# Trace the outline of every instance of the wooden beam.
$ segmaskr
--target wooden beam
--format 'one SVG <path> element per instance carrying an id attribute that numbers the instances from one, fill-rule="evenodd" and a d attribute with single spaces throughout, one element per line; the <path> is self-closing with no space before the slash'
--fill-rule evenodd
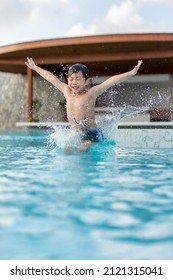
<path id="1" fill-rule="evenodd" d="M 123 61 L 141 59 L 153 59 L 162 58 L 160 59 L 169 58 L 173 58 L 173 50 L 169 50 L 164 49 L 166 50 L 158 50 L 142 51 L 138 50 L 130 52 L 114 52 L 106 53 L 108 52 L 98 53 L 74 53 L 69 53 L 69 55 L 60 55 L 49 56 L 49 57 L 45 55 L 44 57 L 33 57 L 36 63 L 40 65 L 54 64 L 69 63 L 83 62 L 87 62 L 118 61 Z M 17 65 L 23 66 L 26 59 L 21 58 L 15 59 L 16 58 L 12 58 L 10 59 L 0 59 L 0 65 L 14 65 L 19 66 Z"/>
<path id="2" fill-rule="evenodd" d="M 29 68 L 27 68 L 27 74 L 28 90 L 28 120 L 30 123 L 33 119 L 33 107 L 32 109 L 33 101 L 33 79 L 32 70 Z"/>

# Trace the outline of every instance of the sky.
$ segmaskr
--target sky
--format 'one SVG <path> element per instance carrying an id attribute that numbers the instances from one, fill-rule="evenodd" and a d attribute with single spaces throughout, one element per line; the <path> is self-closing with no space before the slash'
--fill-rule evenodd
<path id="1" fill-rule="evenodd" d="M 82 36 L 108 34 L 145 33 L 173 33 L 173 0 L 0 0 L 0 46 L 40 40 L 78 36 Z"/>

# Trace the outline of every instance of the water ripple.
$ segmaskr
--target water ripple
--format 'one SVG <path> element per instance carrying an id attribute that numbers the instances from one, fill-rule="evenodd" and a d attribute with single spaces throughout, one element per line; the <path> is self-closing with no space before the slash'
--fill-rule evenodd
<path id="1" fill-rule="evenodd" d="M 173 221 L 173 180 L 172 176 L 173 162 L 173 152 L 166 150 L 137 150 L 119 149 L 105 143 L 93 147 L 88 154 L 74 154 L 70 156 L 65 155 L 61 150 L 51 149 L 47 144 L 47 136 L 43 134 L 24 134 L 20 132 L 19 136 L 15 134 L 3 135 L 0 141 L 0 154 L 1 158 L 0 169 L 0 231 L 1 235 L 0 246 L 0 259 L 121 259 L 173 259 L 173 235 L 172 231 Z"/>

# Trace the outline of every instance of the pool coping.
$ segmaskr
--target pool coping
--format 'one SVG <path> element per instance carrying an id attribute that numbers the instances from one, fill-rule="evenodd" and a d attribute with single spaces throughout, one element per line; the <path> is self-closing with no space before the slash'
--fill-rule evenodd
<path id="1" fill-rule="evenodd" d="M 173 122 L 149 122 L 151 123 L 143 122 L 120 122 L 118 126 L 118 129 L 173 129 Z M 17 122 L 16 125 L 17 127 L 36 128 L 46 128 L 50 127 L 57 126 L 71 127 L 70 123 L 66 122 Z"/>

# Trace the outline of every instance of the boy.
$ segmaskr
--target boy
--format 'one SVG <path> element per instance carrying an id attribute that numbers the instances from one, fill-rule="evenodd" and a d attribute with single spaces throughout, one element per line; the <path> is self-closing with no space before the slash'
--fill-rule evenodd
<path id="1" fill-rule="evenodd" d="M 87 85 L 89 85 L 89 73 L 88 69 L 85 65 L 81 64 L 75 64 L 70 67 L 68 71 L 68 84 L 62 82 L 52 73 L 37 66 L 32 58 L 27 58 L 27 62 L 24 63 L 31 69 L 37 72 L 41 76 L 52 84 L 57 88 L 63 93 L 66 100 L 67 116 L 69 123 L 80 133 L 81 137 L 81 145 L 78 149 L 79 152 L 84 151 L 88 151 L 92 143 L 97 143 L 101 140 L 102 134 L 100 130 L 96 127 L 94 110 L 95 108 L 96 98 L 100 95 L 107 89 L 113 85 L 117 84 L 124 81 L 133 76 L 137 73 L 142 63 L 142 60 L 139 60 L 137 65 L 130 71 L 122 74 L 112 76 L 105 81 L 100 84 L 90 88 L 91 89 L 87 89 Z"/>

